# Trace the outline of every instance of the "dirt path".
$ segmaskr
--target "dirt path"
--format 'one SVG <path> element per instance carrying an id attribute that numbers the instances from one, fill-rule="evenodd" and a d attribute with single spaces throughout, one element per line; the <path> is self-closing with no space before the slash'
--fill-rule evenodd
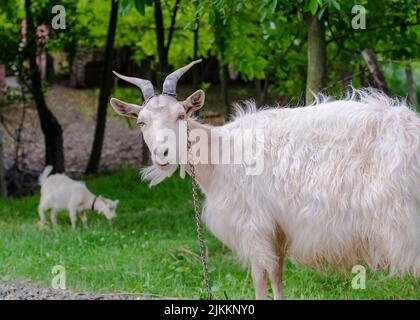
<path id="1" fill-rule="evenodd" d="M 80 174 L 85 170 L 90 152 L 95 128 L 96 112 L 96 100 L 92 90 L 77 90 L 56 85 L 52 85 L 47 91 L 47 104 L 62 125 L 63 131 L 66 165 L 66 172 L 73 174 Z M 121 167 L 134 166 L 139 166 L 142 155 L 139 130 L 131 129 L 123 119 L 114 117 L 109 109 L 106 127 L 106 131 L 100 169 L 102 171 L 107 171 Z M 24 166 L 34 171 L 41 171 L 44 166 L 44 139 L 41 131 L 37 114 L 33 105 L 27 108 L 24 128 L 22 135 L 23 147 L 21 158 Z M 9 135 L 4 134 L 4 148 L 6 167 L 10 167 L 14 158 L 14 141 Z M 21 112 L 21 107 L 12 108 L 5 114 L 6 122 L 9 126 L 9 131 L 14 131 L 17 127 Z"/>
<path id="2" fill-rule="evenodd" d="M 144 300 L 151 299 L 151 297 L 140 295 L 121 294 L 115 293 L 110 294 L 82 293 L 77 293 L 66 290 L 59 290 L 42 288 L 23 284 L 0 284 L 0 300 Z"/>

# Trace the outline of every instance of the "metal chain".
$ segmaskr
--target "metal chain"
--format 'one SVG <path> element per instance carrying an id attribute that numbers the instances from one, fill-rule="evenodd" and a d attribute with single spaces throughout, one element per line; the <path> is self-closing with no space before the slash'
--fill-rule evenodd
<path id="1" fill-rule="evenodd" d="M 195 169 L 192 158 L 191 149 L 191 142 L 189 139 L 190 128 L 189 130 L 188 120 L 187 123 L 187 159 L 190 170 L 192 181 L 192 190 L 193 200 L 195 215 L 195 220 L 200 250 L 200 254 L 202 266 L 202 270 L 204 278 L 208 299 L 208 300 L 212 300 L 212 294 L 210 282 L 207 265 L 206 252 L 206 248 L 205 243 L 203 238 L 201 220 L 201 214 L 198 197 L 198 185 L 196 179 L 195 173 Z"/>

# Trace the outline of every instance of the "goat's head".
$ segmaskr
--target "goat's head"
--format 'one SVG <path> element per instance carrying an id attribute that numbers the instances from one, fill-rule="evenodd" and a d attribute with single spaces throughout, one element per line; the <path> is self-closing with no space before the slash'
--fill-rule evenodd
<path id="1" fill-rule="evenodd" d="M 113 73 L 120 78 L 135 85 L 141 89 L 144 98 L 144 102 L 141 106 L 124 102 L 114 98 L 111 99 L 111 105 L 116 112 L 121 115 L 137 119 L 137 124 L 141 129 L 145 141 L 151 153 L 153 163 L 158 166 L 160 170 L 167 171 L 175 171 L 181 155 L 177 153 L 177 148 L 179 141 L 186 141 L 186 137 L 181 137 L 180 134 L 186 134 L 185 130 L 180 130 L 180 122 L 184 121 L 195 111 L 199 109 L 203 106 L 205 98 L 205 92 L 199 89 L 183 101 L 178 101 L 176 97 L 176 88 L 178 79 L 195 64 L 201 62 L 201 60 L 197 60 L 175 71 L 166 77 L 163 86 L 162 94 L 156 95 L 151 82 L 147 80 L 123 76 L 115 72 Z"/>
<path id="2" fill-rule="evenodd" d="M 95 202 L 95 210 L 101 214 L 103 214 L 108 220 L 112 220 L 116 218 L 116 209 L 119 202 L 119 200 L 114 201 L 109 199 L 107 199 L 101 196 L 98 196 Z"/>

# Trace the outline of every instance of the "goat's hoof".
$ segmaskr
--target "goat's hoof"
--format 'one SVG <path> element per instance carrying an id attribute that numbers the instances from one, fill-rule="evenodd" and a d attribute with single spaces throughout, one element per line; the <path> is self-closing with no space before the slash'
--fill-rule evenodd
<path id="1" fill-rule="evenodd" d="M 46 227 L 47 226 L 45 221 L 39 221 L 38 224 L 38 226 L 42 227 Z"/>

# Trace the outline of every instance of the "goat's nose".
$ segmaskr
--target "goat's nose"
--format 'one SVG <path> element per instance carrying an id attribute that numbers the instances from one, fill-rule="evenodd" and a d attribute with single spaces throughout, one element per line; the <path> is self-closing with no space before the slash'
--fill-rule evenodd
<path id="1" fill-rule="evenodd" d="M 155 156 L 161 157 L 164 156 L 162 157 L 167 157 L 169 152 L 169 149 L 167 148 L 163 149 L 156 147 L 158 148 L 155 148 L 153 152 Z"/>

